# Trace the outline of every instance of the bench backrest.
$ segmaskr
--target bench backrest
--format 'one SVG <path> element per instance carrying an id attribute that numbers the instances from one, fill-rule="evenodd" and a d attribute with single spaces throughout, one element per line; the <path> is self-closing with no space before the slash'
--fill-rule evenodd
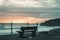
<path id="1" fill-rule="evenodd" d="M 21 27 L 20 31 L 21 30 L 35 30 L 36 31 L 37 30 L 37 26 L 32 26 L 34 27 Z"/>

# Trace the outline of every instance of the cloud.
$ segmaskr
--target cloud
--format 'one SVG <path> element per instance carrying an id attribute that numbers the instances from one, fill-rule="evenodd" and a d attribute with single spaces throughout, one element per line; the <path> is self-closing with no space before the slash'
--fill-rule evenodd
<path id="1" fill-rule="evenodd" d="M 26 17 L 35 17 L 35 18 L 60 18 L 60 11 L 58 12 L 56 10 L 52 10 L 50 9 L 50 10 L 47 10 L 47 9 L 40 12 L 37 12 L 37 11 L 36 12 L 28 12 L 26 11 L 26 12 L 4 12 L 0 14 L 0 16 L 10 16 L 11 14 L 12 16 L 26 16 Z M 51 11 L 50 10 L 51 10 Z"/>
<path id="2" fill-rule="evenodd" d="M 56 12 L 60 12 L 60 8 L 54 8 L 58 5 L 57 4 L 55 0 L 37 0 L 39 1 L 35 0 L 24 0 L 26 1 L 22 0 L 24 1 L 20 0 L 4 0 L 6 1 L 2 0 L 4 1 L 0 1 L 1 5 L 0 3 L 0 16 L 5 15 L 13 15 L 26 16 L 32 17 L 43 18 L 53 18 L 60 17 L 60 14 Z M 25 7 L 25 8 L 24 9 L 24 7 Z M 45 8 L 42 8 L 43 7 Z M 58 11 L 58 9 L 59 9 L 59 10 Z"/>
<path id="3" fill-rule="evenodd" d="M 12 6 L 21 7 L 56 7 L 56 5 L 57 5 L 55 0 L 4 0 L 0 2 L 1 4 L 0 5 L 8 6 Z"/>

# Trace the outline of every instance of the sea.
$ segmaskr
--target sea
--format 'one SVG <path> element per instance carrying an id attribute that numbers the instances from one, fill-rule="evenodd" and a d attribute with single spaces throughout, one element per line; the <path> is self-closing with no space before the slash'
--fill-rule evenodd
<path id="1" fill-rule="evenodd" d="M 5 24 L 0 24 L 0 35 L 11 35 L 11 28 L 12 26 L 12 34 L 19 34 L 15 31 L 20 31 L 20 29 L 22 26 L 26 27 L 29 26 L 27 27 L 33 26 L 31 27 L 36 26 L 37 26 L 37 31 L 40 32 L 45 31 L 49 31 L 53 29 L 60 28 L 60 26 L 41 26 L 40 24 L 36 25 L 38 24 L 28 24 L 28 25 L 25 23 L 14 23 L 11 25 L 11 23 L 3 23 Z"/>

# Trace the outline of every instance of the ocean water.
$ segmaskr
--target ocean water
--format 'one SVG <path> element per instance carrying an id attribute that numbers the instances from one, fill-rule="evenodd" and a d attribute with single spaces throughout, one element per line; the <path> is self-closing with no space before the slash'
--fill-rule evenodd
<path id="1" fill-rule="evenodd" d="M 11 35 L 11 25 L 9 24 L 5 24 L 2 28 L 0 25 L 0 35 L 9 35 L 7 34 Z M 59 26 L 54 26 L 56 27 L 50 26 L 40 26 L 40 24 L 38 24 L 37 27 L 38 32 L 47 31 L 49 31 L 56 28 L 60 28 Z M 16 30 L 17 31 L 19 31 L 22 25 L 23 26 L 28 26 L 26 24 L 24 25 L 17 24 L 13 24 L 12 28 L 13 26 L 12 32 L 13 30 L 13 34 L 17 34 Z M 37 25 L 35 24 L 34 24 L 35 27 Z M 34 25 L 29 25 L 29 26 L 33 26 Z"/>

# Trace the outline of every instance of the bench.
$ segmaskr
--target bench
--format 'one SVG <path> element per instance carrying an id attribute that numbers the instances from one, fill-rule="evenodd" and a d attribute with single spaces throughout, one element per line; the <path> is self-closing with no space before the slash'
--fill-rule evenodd
<path id="1" fill-rule="evenodd" d="M 33 26 L 31 27 L 21 27 L 20 31 L 17 31 L 19 35 L 19 37 L 24 37 L 24 33 L 27 32 L 31 32 L 32 33 L 32 37 L 35 37 L 36 35 L 37 26 Z"/>

